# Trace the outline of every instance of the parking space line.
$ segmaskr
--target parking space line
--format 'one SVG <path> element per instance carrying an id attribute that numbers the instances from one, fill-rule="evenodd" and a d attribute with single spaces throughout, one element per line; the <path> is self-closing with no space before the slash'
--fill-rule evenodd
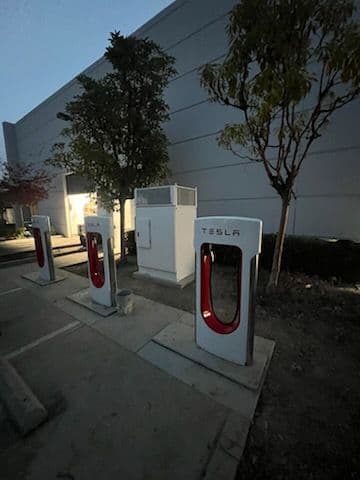
<path id="1" fill-rule="evenodd" d="M 4 356 L 5 360 L 10 360 L 27 351 L 61 334 L 81 326 L 81 322 L 75 321 L 69 324 L 68 324 L 63 327 L 37 339 L 37 340 L 19 348 L 19 349 L 15 350 Z"/>
<path id="2" fill-rule="evenodd" d="M 16 288 L 15 288 L 8 290 L 4 292 L 0 292 L 0 296 L 6 295 L 23 289 L 22 287 L 18 287 Z"/>

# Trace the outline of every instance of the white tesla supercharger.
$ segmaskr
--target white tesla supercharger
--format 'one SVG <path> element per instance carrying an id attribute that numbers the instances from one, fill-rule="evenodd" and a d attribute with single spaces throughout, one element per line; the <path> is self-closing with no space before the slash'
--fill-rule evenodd
<path id="1" fill-rule="evenodd" d="M 113 219 L 109 216 L 89 216 L 85 218 L 85 228 L 88 258 L 88 269 L 90 286 L 89 287 L 89 295 L 94 302 L 107 307 L 114 307 L 116 304 L 116 293 L 117 287 L 113 243 Z"/>
<path id="2" fill-rule="evenodd" d="M 255 295 L 257 280 L 258 256 L 261 250 L 262 222 L 257 219 L 238 217 L 202 217 L 195 219 L 195 232 L 194 243 L 196 254 L 196 314 L 195 335 L 197 345 L 207 351 L 226 360 L 242 365 L 248 365 L 252 363 L 254 336 L 254 323 Z M 222 318 L 219 318 L 215 310 L 212 295 L 212 266 L 214 259 L 213 250 L 215 245 L 232 246 L 237 253 L 236 278 L 236 305 L 233 317 L 225 323 Z"/>
<path id="3" fill-rule="evenodd" d="M 55 280 L 55 273 L 51 242 L 51 235 L 50 218 L 47 216 L 34 215 L 31 220 L 36 252 L 36 257 L 39 268 L 39 279 L 46 282 L 51 282 Z"/>

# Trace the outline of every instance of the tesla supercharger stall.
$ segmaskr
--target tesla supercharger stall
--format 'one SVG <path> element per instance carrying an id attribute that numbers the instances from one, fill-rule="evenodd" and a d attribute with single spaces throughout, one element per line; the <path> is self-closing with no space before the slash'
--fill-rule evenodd
<path id="1" fill-rule="evenodd" d="M 32 228 L 35 245 L 36 257 L 39 268 L 39 279 L 45 282 L 51 282 L 55 281 L 55 273 L 51 242 L 51 234 L 50 217 L 37 215 L 32 217 Z"/>
<path id="2" fill-rule="evenodd" d="M 254 323 L 255 295 L 257 280 L 258 256 L 261 250 L 262 221 L 257 219 L 237 217 L 215 217 L 199 217 L 195 221 L 195 235 L 194 240 L 196 255 L 196 315 L 195 334 L 197 346 L 219 357 L 240 365 L 248 365 L 252 363 L 254 336 Z M 237 252 L 236 259 L 236 304 L 234 314 L 230 321 L 225 322 L 217 313 L 214 307 L 212 287 L 212 274 L 214 257 L 213 250 L 215 245 L 231 246 Z"/>
<path id="3" fill-rule="evenodd" d="M 113 235 L 114 233 L 112 217 L 98 216 L 89 216 L 85 218 L 85 228 L 88 256 L 88 270 L 90 286 L 89 289 L 89 295 L 92 301 L 101 305 L 108 307 L 114 307 L 116 304 L 116 293 L 117 287 L 114 255 L 113 248 Z M 103 254 L 101 259 L 101 250 Z"/>

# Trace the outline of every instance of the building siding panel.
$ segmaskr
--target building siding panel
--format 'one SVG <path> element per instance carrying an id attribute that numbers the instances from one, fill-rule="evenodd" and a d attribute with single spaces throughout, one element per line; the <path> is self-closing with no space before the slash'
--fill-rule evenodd
<path id="1" fill-rule="evenodd" d="M 170 107 L 170 121 L 164 126 L 170 142 L 169 151 L 172 180 L 191 186 L 197 186 L 199 195 L 199 211 L 200 215 L 217 214 L 255 216 L 263 219 L 265 232 L 277 231 L 280 208 L 280 203 L 275 191 L 270 187 L 261 165 L 247 162 L 218 147 L 216 138 L 220 129 L 227 123 L 242 121 L 241 113 L 233 109 L 210 103 L 199 81 L 199 69 L 206 62 L 212 62 L 223 58 L 227 48 L 226 26 L 228 20 L 227 13 L 238 0 L 178 0 L 135 32 L 138 36 L 147 36 L 159 43 L 170 54 L 176 57 L 177 76 L 171 81 L 165 93 L 166 99 Z M 299 176 L 296 187 L 297 200 L 292 203 L 288 232 L 307 235 L 335 236 L 360 240 L 359 222 L 352 215 L 360 208 L 360 166 L 359 159 L 360 145 L 357 122 L 360 115 L 360 102 L 356 102 L 337 113 L 326 132 L 314 145 Z M 59 138 L 60 131 L 66 125 L 55 117 L 79 90 L 76 81 L 72 80 L 22 119 L 15 125 L 18 155 L 21 162 L 33 161 L 40 164 L 50 155 L 51 147 Z M 55 228 L 62 233 L 66 232 L 67 216 L 67 201 L 63 183 L 59 180 L 49 199 L 41 204 L 41 209 L 44 213 L 51 212 Z M 85 70 L 86 74 L 99 78 L 110 70 L 110 64 L 102 58 Z M 308 108 L 312 102 L 303 102 L 302 108 Z"/>

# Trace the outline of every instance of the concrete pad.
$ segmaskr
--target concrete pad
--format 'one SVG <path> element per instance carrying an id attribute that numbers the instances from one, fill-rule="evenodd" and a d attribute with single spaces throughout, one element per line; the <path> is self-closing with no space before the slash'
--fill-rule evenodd
<path id="1" fill-rule="evenodd" d="M 124 316 L 114 315 L 93 324 L 93 328 L 100 332 L 120 345 L 132 351 L 137 351 L 148 342 L 159 332 L 170 323 L 176 321 L 182 317 L 183 312 L 175 308 L 167 306 L 139 296 L 134 296 L 134 309 L 131 314 Z"/>
<path id="2" fill-rule="evenodd" d="M 209 461 L 229 412 L 225 408 L 173 378 L 90 328 L 85 326 L 64 337 L 58 337 L 15 359 L 14 364 L 19 372 L 44 404 L 55 388 L 61 390 L 67 402 L 67 408 L 59 417 L 47 423 L 27 440 L 27 445 L 17 444 L 17 458 L 23 458 L 23 452 L 36 446 L 36 454 L 22 469 L 27 480 L 33 480 L 57 478 L 61 472 L 77 480 L 87 480 L 93 478 L 139 480 L 147 479 L 166 480 L 195 480 L 205 475 Z"/>
<path id="3" fill-rule="evenodd" d="M 85 289 L 68 296 L 67 298 L 72 301 L 88 309 L 93 312 L 102 317 L 107 317 L 117 312 L 117 307 L 110 307 L 102 305 L 97 303 L 92 300 L 89 294 L 88 289 Z"/>
<path id="4" fill-rule="evenodd" d="M 4 405 L 10 417 L 22 435 L 25 435 L 34 430 L 47 419 L 48 415 L 46 410 L 8 361 L 1 359 L 0 362 L 0 400 Z"/>
<path id="5" fill-rule="evenodd" d="M 138 351 L 139 356 L 181 381 L 220 404 L 248 418 L 252 418 L 254 414 L 260 391 L 256 391 L 245 388 L 214 372 L 186 358 L 151 341 Z"/>
<path id="6" fill-rule="evenodd" d="M 254 348 L 254 355 L 253 364 L 249 366 L 241 366 L 222 359 L 203 350 L 196 345 L 194 335 L 194 329 L 184 324 L 176 323 L 172 323 L 153 338 L 154 342 L 179 354 L 209 369 L 247 388 L 255 390 L 259 388 L 266 370 L 267 365 L 270 360 L 274 347 L 274 342 L 260 337 L 255 337 Z"/>
<path id="7" fill-rule="evenodd" d="M 64 280 L 66 278 L 63 276 L 59 276 L 57 275 L 55 279 L 50 281 L 47 281 L 39 277 L 39 272 L 35 271 L 37 272 L 33 272 L 26 274 L 22 275 L 22 277 L 35 283 L 38 285 L 43 286 L 47 286 Z"/>
<path id="8" fill-rule="evenodd" d="M 211 458 L 204 477 L 204 480 L 227 480 L 235 478 L 239 462 L 240 462 L 246 443 L 248 433 L 251 423 L 249 419 L 233 412 L 230 413 L 220 434 L 219 439 L 214 452 Z"/>
<path id="9" fill-rule="evenodd" d="M 181 316 L 177 321 L 181 323 L 183 323 L 191 327 L 193 327 L 195 323 L 195 321 L 194 314 L 192 313 L 186 312 L 184 310 Z"/>
<path id="10" fill-rule="evenodd" d="M 84 307 L 80 304 L 76 303 L 71 300 L 67 298 L 63 298 L 55 301 L 56 307 L 70 315 L 75 319 L 89 326 L 92 325 L 98 321 L 103 321 L 104 317 L 99 316 L 98 314 Z"/>
<path id="11" fill-rule="evenodd" d="M 0 296 L 0 329 L 2 334 L 0 344 L 0 355 L 6 355 L 36 340 L 40 337 L 47 335 L 72 323 L 75 319 L 58 309 L 52 303 L 40 298 L 27 289 L 21 289 L 8 295 Z M 41 286 L 36 288 L 43 290 Z"/>
<path id="12" fill-rule="evenodd" d="M 192 274 L 186 277 L 178 282 L 166 279 L 163 279 L 155 277 L 149 274 L 143 272 L 135 271 L 133 274 L 134 278 L 137 278 L 146 280 L 155 283 L 155 284 L 167 286 L 181 289 L 193 282 L 194 282 L 195 276 L 196 275 Z"/>
<path id="13" fill-rule="evenodd" d="M 21 277 L 23 274 L 30 273 L 34 270 L 34 264 L 27 264 L 20 267 L 14 267 L 4 270 L 0 270 L 0 284 L 3 277 L 10 277 L 15 280 L 18 286 L 25 288 L 35 295 L 50 302 L 56 302 L 71 294 L 87 287 L 88 287 L 89 283 L 88 279 L 64 270 L 55 269 L 56 276 L 64 277 L 67 281 L 51 284 L 44 288 Z"/>
<path id="14" fill-rule="evenodd" d="M 215 358 L 208 359 L 206 355 L 213 356 L 204 352 L 196 347 L 194 340 L 194 327 L 189 325 L 192 316 L 184 313 L 181 323 L 172 323 L 156 336 L 138 352 L 140 356 L 202 393 L 232 410 L 219 434 L 217 442 L 203 476 L 205 480 L 230 480 L 235 478 L 239 462 L 246 444 L 247 437 L 275 345 L 273 341 L 257 338 L 255 346 L 256 356 L 265 356 L 266 362 L 259 362 L 263 365 L 261 375 L 256 371 L 252 375 L 243 371 L 253 367 L 243 367 Z M 234 370 L 240 368 L 241 375 Z"/>

